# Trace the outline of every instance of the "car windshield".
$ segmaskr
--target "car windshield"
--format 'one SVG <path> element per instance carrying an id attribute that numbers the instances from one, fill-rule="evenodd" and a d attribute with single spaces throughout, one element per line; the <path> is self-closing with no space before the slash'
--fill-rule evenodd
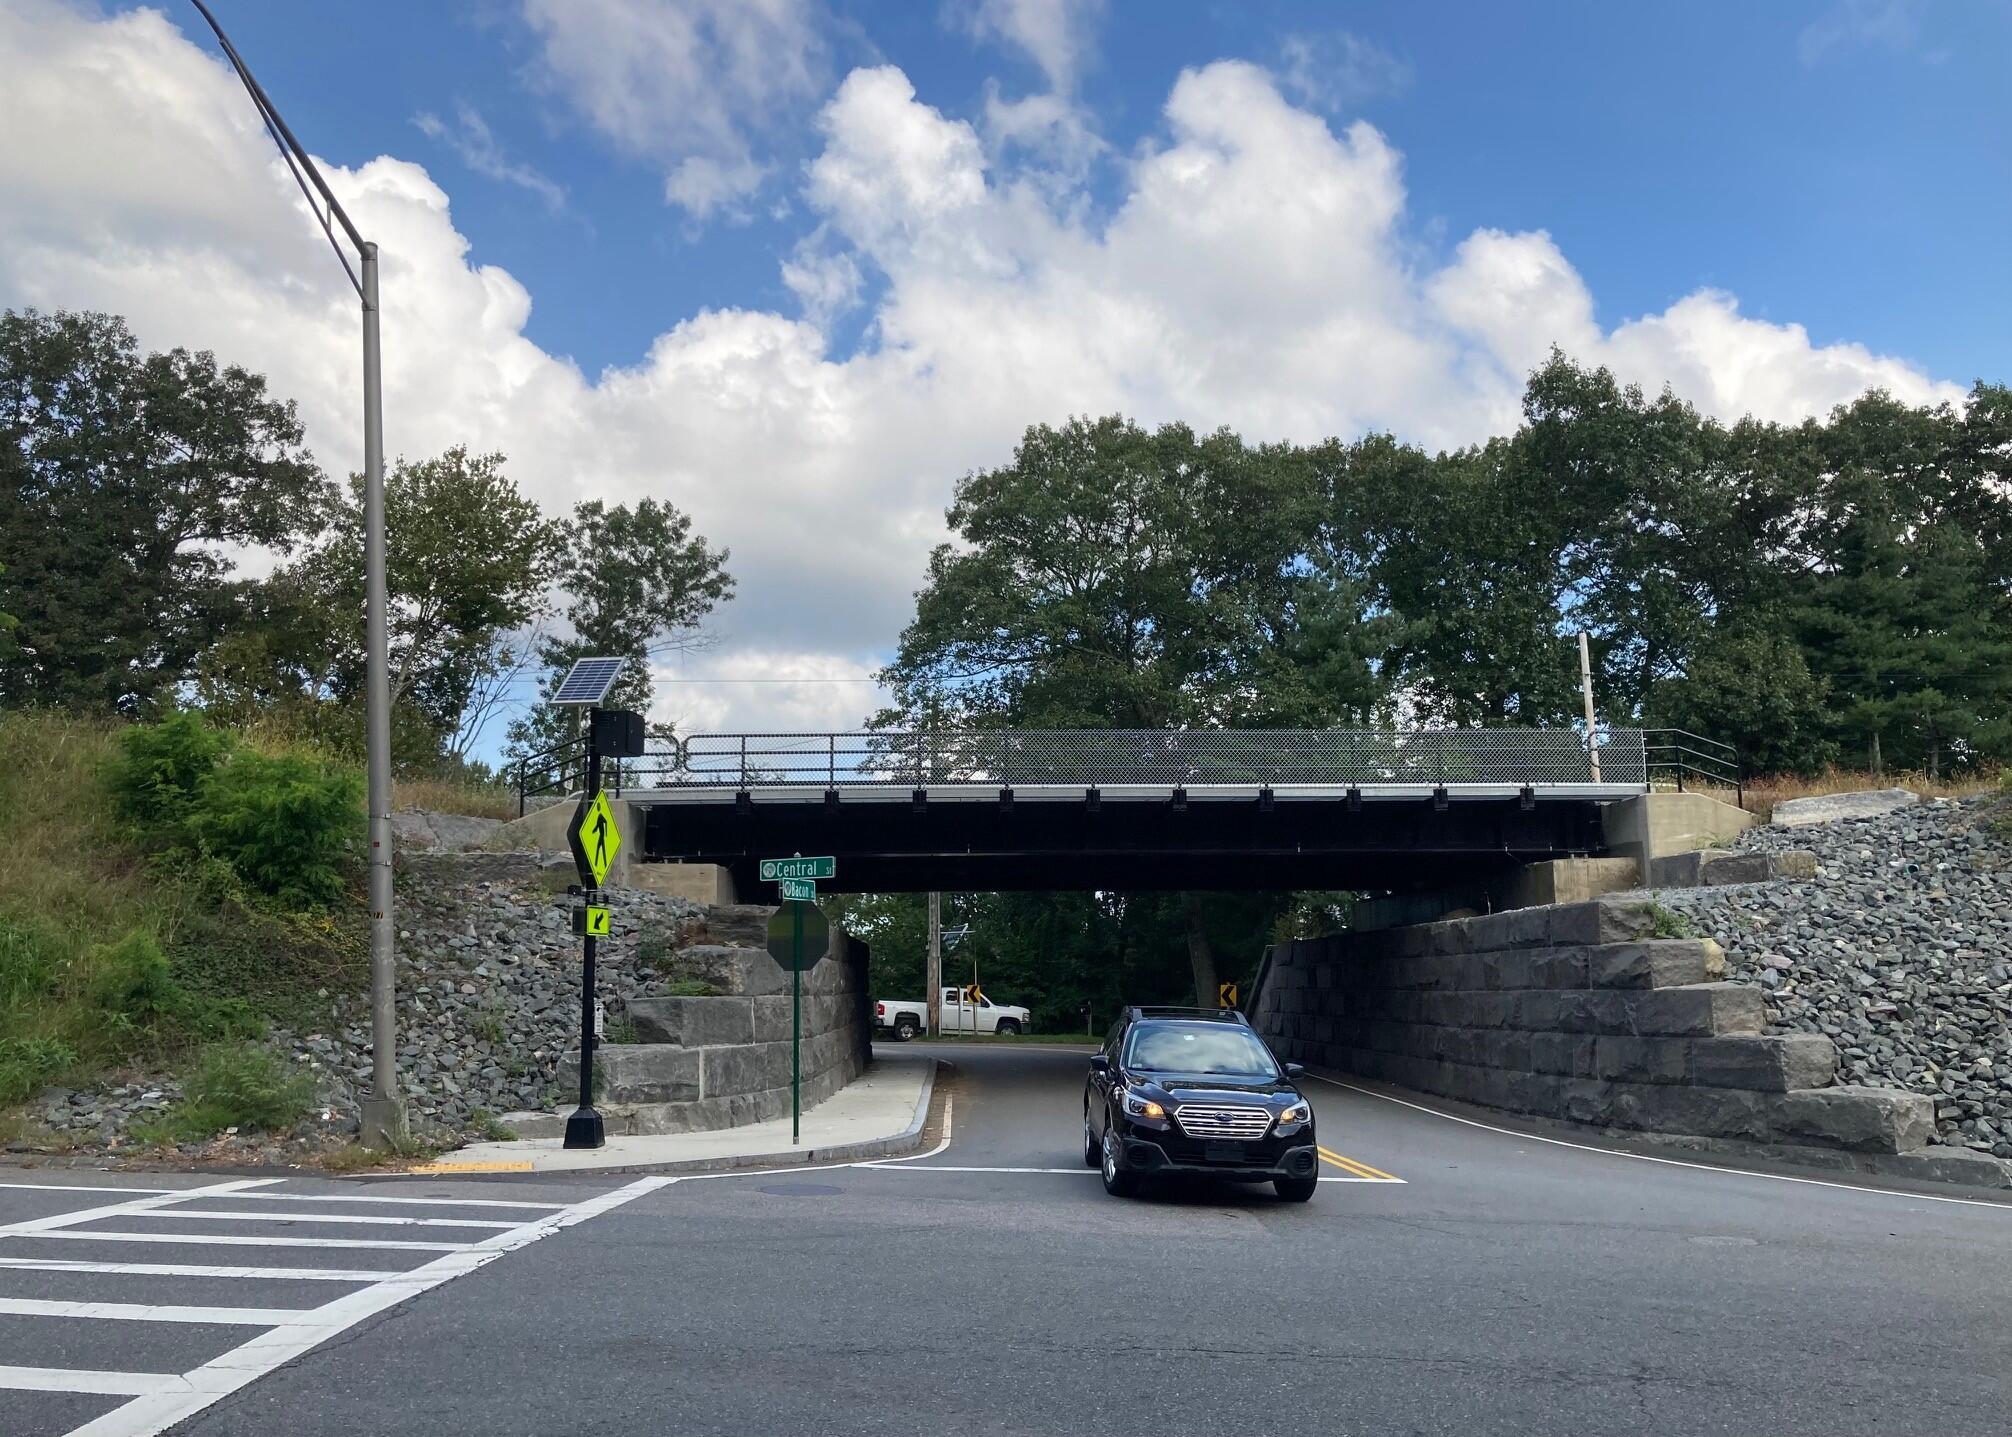
<path id="1" fill-rule="evenodd" d="M 1278 1077 L 1278 1069 L 1267 1047 L 1246 1028 L 1213 1024 L 1155 1024 L 1138 1027 L 1129 1044 L 1128 1067 L 1158 1072 L 1271 1079 Z"/>

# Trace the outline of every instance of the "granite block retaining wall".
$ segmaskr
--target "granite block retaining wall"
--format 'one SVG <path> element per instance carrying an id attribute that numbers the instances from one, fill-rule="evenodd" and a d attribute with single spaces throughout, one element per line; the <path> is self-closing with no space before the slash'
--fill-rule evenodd
<path id="1" fill-rule="evenodd" d="M 703 997 L 648 997 L 629 1000 L 626 1015 L 637 1041 L 601 1044 L 597 1054 L 597 1103 L 611 1132 L 660 1133 L 713 1130 L 786 1116 L 791 1105 L 792 1015 L 790 976 L 760 945 L 768 909 L 713 909 L 680 956 L 699 957 L 727 994 Z M 834 927 L 828 953 L 802 976 L 802 1103 L 806 1109 L 832 1095 L 863 1071 L 872 1054 L 866 945 Z M 563 1095 L 578 1088 L 578 1051 L 562 1058 L 557 1081 Z"/>
<path id="2" fill-rule="evenodd" d="M 1765 1034 L 1761 989 L 1723 981 L 1724 955 L 1710 938 L 1658 938 L 1658 912 L 1646 902 L 1599 900 L 1282 944 L 1271 950 L 1252 1018 L 1282 1058 L 1492 1107 L 1597 1125 L 1703 1137 L 1893 1154 L 1920 1148 L 1934 1132 L 1934 1106 L 1926 1096 L 1890 1089 L 1833 1086 L 1838 1055 L 1827 1037 Z"/>

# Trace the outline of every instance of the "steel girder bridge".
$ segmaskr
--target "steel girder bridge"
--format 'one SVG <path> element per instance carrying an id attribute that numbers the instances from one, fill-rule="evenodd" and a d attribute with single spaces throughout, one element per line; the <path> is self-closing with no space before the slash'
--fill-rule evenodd
<path id="1" fill-rule="evenodd" d="M 755 898 L 758 860 L 792 853 L 836 855 L 838 873 L 826 891 L 1406 888 L 1480 876 L 1518 864 L 1603 851 L 1601 806 L 1645 791 L 1654 745 L 1641 729 L 1599 730 L 1591 747 L 1576 729 L 1459 729 L 1447 730 L 1025 730 L 697 735 L 654 740 L 650 753 L 611 772 L 611 786 L 642 812 L 642 855 L 649 860 L 714 863 L 730 869 L 741 893 Z M 565 754 L 529 759 L 519 775 L 524 794 L 569 788 Z"/>

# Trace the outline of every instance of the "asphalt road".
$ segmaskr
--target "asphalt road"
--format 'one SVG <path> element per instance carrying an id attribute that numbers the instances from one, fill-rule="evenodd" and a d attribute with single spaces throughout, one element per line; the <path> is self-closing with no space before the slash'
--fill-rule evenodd
<path id="1" fill-rule="evenodd" d="M 1265 1189 L 1188 1186 L 1129 1202 L 1109 1198 L 1079 1159 L 1082 1052 L 946 1046 L 958 1070 L 937 1104 L 937 1151 L 907 1162 L 681 1180 L 289 1182 L 168 1204 L 155 1215 L 74 1216 L 128 1198 L 88 1175 L 0 1171 L 0 1385 L 43 1370 L 212 1374 L 195 1386 L 239 1384 L 172 1430 L 209 1437 L 291 1434 L 1038 1433 L 2003 1433 L 2012 1430 L 2012 1206 L 1653 1161 L 1475 1126 L 1353 1089 L 1313 1085 L 1322 1142 L 1336 1154 L 1312 1203 L 1282 1204 Z M 0 1389 L 0 1434 L 129 1437 L 192 1398 Z M 50 1258 L 90 1264 L 367 1268 L 387 1275 L 356 1281 L 49 1269 Z M 260 1245 L 279 1232 L 362 1241 L 435 1240 L 439 1249 Z M 354 1310 L 261 1329 L 259 1309 L 313 1310 L 339 1291 Z M 491 1220 L 495 1227 L 355 1224 L 361 1215 Z M 100 1241 L 93 1234 L 134 1229 L 191 1243 Z M 13 1226 L 70 1214 L 67 1240 Z M 124 1318 L 81 1315 L 72 1302 L 127 1304 Z M 149 1321 L 142 1304 L 180 1305 L 177 1322 Z M 10 1186 L 31 1180 L 97 1190 L 60 1193 Z"/>

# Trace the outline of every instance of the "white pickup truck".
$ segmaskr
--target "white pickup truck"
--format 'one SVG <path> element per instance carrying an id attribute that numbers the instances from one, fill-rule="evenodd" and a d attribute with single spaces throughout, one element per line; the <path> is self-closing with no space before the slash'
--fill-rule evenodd
<path id="1" fill-rule="evenodd" d="M 1019 1006 L 996 1004 L 981 993 L 976 1003 L 967 1002 L 960 987 L 951 986 L 941 989 L 940 1023 L 943 1034 L 968 1033 L 1013 1036 L 1025 1032 L 1029 1026 L 1030 1010 Z M 896 1039 L 905 1042 L 926 1031 L 926 1001 L 880 1000 L 875 1003 L 876 1028 L 891 1031 Z"/>

